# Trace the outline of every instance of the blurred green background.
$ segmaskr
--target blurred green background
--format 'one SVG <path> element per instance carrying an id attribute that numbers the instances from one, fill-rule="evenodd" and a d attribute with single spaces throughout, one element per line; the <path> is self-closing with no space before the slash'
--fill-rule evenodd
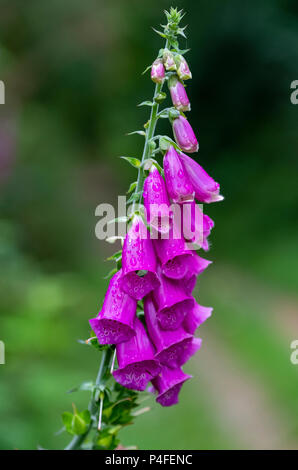
<path id="1" fill-rule="evenodd" d="M 70 395 L 65 393 L 74 386 L 95 377 L 100 357 L 96 351 L 77 343 L 77 339 L 89 337 L 88 320 L 99 310 L 107 284 L 103 277 L 113 266 L 103 260 L 116 249 L 95 238 L 95 207 L 102 202 L 115 203 L 135 178 L 134 169 L 118 159 L 118 155 L 140 156 L 143 142 L 140 136 L 125 137 L 125 133 L 140 128 L 148 117 L 148 108 L 136 108 L 136 104 L 152 96 L 153 86 L 148 76 L 140 73 L 152 62 L 163 42 L 150 28 L 164 21 L 162 10 L 172 5 L 185 9 L 188 38 L 181 45 L 192 48 L 187 57 L 194 75 L 187 89 L 192 105 L 190 120 L 200 139 L 199 161 L 221 184 L 226 201 L 204 208 L 217 223 L 211 237 L 212 247 L 207 257 L 215 262 L 199 280 L 196 295 L 201 304 L 214 306 L 214 315 L 201 329 L 202 349 L 185 369 L 195 376 L 182 390 L 180 406 L 164 409 L 152 401 L 152 410 L 120 433 L 123 444 L 148 449 L 298 448 L 298 367 L 290 363 L 290 342 L 298 338 L 297 149 L 298 107 L 290 103 L 290 83 L 298 77 L 298 5 L 296 0 L 252 0 L 248 2 L 213 0 L 155 1 L 51 0 L 0 0 L 0 78 L 6 84 L 6 104 L 0 107 L 0 336 L 6 347 L 6 365 L 0 366 L 0 448 L 60 448 L 70 439 L 65 435 L 54 435 L 61 427 L 61 412 L 71 409 L 71 401 L 84 409 L 89 398 L 86 392 Z M 163 121 L 162 130 L 171 133 L 170 125 Z"/>

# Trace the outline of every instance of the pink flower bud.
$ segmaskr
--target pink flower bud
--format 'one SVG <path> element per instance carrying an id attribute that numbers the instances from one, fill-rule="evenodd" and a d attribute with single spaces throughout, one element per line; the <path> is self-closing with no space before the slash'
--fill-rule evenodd
<path id="1" fill-rule="evenodd" d="M 190 111 L 190 104 L 184 85 L 180 82 L 176 76 L 171 76 L 168 82 L 168 86 L 170 91 L 172 102 L 176 109 L 180 111 Z"/>
<path id="2" fill-rule="evenodd" d="M 180 154 L 180 158 L 194 189 L 196 198 L 202 202 L 208 203 L 220 201 L 224 199 L 219 193 L 220 191 L 220 187 L 219 183 L 215 182 L 201 166 L 194 160 L 190 157 L 184 154 Z"/>
<path id="3" fill-rule="evenodd" d="M 154 388 L 158 393 L 156 400 L 159 403 L 163 406 L 171 406 L 178 403 L 178 396 L 182 386 L 186 380 L 187 380 L 193 377 L 187 374 L 186 374 L 180 369 L 172 369 L 165 367 L 163 367 L 160 375 L 153 379 L 152 382 Z"/>
<path id="4" fill-rule="evenodd" d="M 189 68 L 187 63 L 184 57 L 180 55 L 176 55 L 175 58 L 177 73 L 180 79 L 183 80 L 191 79 L 192 77 L 192 75 Z"/>
<path id="5" fill-rule="evenodd" d="M 163 83 L 165 76 L 165 71 L 164 66 L 161 59 L 156 59 L 153 63 L 151 69 L 151 78 L 153 82 L 158 83 Z"/>
<path id="6" fill-rule="evenodd" d="M 134 329 L 134 321 L 136 314 L 137 302 L 133 299 L 120 288 L 119 281 L 122 275 L 121 269 L 111 278 L 109 285 L 103 304 L 102 308 L 97 317 L 89 321 L 90 324 L 97 337 L 100 344 L 116 344 L 130 339 L 135 334 Z"/>
<path id="7" fill-rule="evenodd" d="M 190 334 L 186 332 L 181 326 L 175 330 L 164 330 L 160 328 L 154 304 L 150 294 L 144 299 L 144 308 L 146 324 L 149 336 L 156 349 L 156 353 L 155 358 L 162 364 L 174 369 L 180 367 L 192 357 L 201 346 L 201 339 L 195 338 Z"/>
<path id="8" fill-rule="evenodd" d="M 116 350 L 119 367 L 113 374 L 116 381 L 126 388 L 142 391 L 146 389 L 148 382 L 160 372 L 160 367 L 158 363 L 154 358 L 154 349 L 148 337 L 145 329 L 141 321 L 136 317 L 134 324 L 135 336 L 129 340 L 116 345 Z"/>
<path id="9" fill-rule="evenodd" d="M 143 198 L 147 221 L 152 228 L 161 233 L 167 233 L 170 228 L 172 215 L 170 209 L 170 204 L 165 185 L 165 183 L 157 168 L 153 166 L 150 171 L 149 175 L 146 179 L 144 183 Z"/>
<path id="10" fill-rule="evenodd" d="M 177 143 L 182 150 L 189 153 L 198 152 L 199 145 L 195 135 L 192 128 L 187 119 L 182 116 L 177 117 L 179 118 L 174 119 L 173 124 L 173 132 Z"/>
<path id="11" fill-rule="evenodd" d="M 173 146 L 170 146 L 166 153 L 163 161 L 164 165 L 164 169 L 166 185 L 168 194 L 172 201 L 176 203 L 181 203 L 186 201 L 190 201 L 194 199 L 194 191 L 177 152 L 176 151 Z"/>
<path id="12" fill-rule="evenodd" d="M 175 71 L 176 69 L 176 64 L 174 59 L 174 55 L 167 49 L 165 49 L 163 55 L 163 62 L 165 67 L 167 71 Z"/>
<path id="13" fill-rule="evenodd" d="M 120 286 L 129 295 L 137 300 L 140 300 L 152 290 L 159 286 L 159 281 L 156 272 L 156 259 L 154 250 L 150 235 L 141 217 L 138 216 L 134 218 L 132 225 L 126 236 L 122 253 L 122 276 L 120 280 Z M 139 272 L 143 270 L 143 274 Z"/>

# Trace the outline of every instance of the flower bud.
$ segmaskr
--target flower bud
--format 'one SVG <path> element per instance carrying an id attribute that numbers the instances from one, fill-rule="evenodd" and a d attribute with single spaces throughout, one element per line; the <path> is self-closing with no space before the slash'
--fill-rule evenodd
<path id="1" fill-rule="evenodd" d="M 97 337 L 100 344 L 116 344 L 130 339 L 135 334 L 134 329 L 134 321 L 136 314 L 137 302 L 127 294 L 120 289 L 119 281 L 122 275 L 122 271 L 120 270 L 111 278 L 109 285 L 103 304 L 102 308 L 97 317 L 89 321 L 90 324 Z"/>
<path id="2" fill-rule="evenodd" d="M 164 66 L 161 59 L 156 59 L 153 63 L 151 69 L 151 78 L 153 82 L 158 83 L 163 83 L 165 76 L 165 71 Z"/>
<path id="3" fill-rule="evenodd" d="M 137 318 L 135 318 L 134 326 L 135 334 L 130 340 L 117 344 L 116 349 L 117 357 L 119 368 L 113 372 L 113 376 L 118 383 L 127 388 L 140 391 L 144 391 L 149 381 L 160 372 L 160 367 L 158 363 L 154 358 L 154 349 L 148 337 L 145 329 L 141 321 Z"/>
<path id="4" fill-rule="evenodd" d="M 177 73 L 180 79 L 183 80 L 191 79 L 192 77 L 192 75 L 189 68 L 187 63 L 185 59 L 182 55 L 176 55 L 175 57 L 175 61 L 176 65 Z"/>
<path id="5" fill-rule="evenodd" d="M 189 360 L 201 346 L 201 339 L 195 338 L 190 334 L 186 332 L 181 326 L 175 330 L 164 330 L 160 328 L 154 304 L 151 295 L 148 295 L 144 301 L 144 309 L 146 324 L 149 336 L 156 349 L 155 357 L 161 364 L 175 369 L 181 366 Z"/>
<path id="6" fill-rule="evenodd" d="M 169 80 L 168 81 L 168 85 L 170 92 L 172 100 L 172 102 L 176 109 L 180 111 L 190 111 L 190 104 L 184 85 L 180 82 L 176 76 L 171 76 Z"/>
<path id="7" fill-rule="evenodd" d="M 182 150 L 189 153 L 197 152 L 199 147 L 198 142 L 191 126 L 185 117 L 179 116 L 178 118 L 174 119 L 173 124 L 173 132 L 177 143 Z"/>
<path id="8" fill-rule="evenodd" d="M 167 367 L 163 367 L 160 375 L 153 379 L 152 382 L 154 388 L 158 393 L 156 400 L 159 403 L 163 406 L 171 406 L 178 403 L 178 396 L 184 382 L 193 376 L 186 374 L 180 369 L 171 369 Z"/>
<path id="9" fill-rule="evenodd" d="M 152 166 L 149 174 L 144 183 L 143 198 L 147 221 L 152 228 L 161 233 L 166 233 L 170 230 L 171 220 L 170 204 L 167 193 L 164 180 L 155 166 Z"/>
<path id="10" fill-rule="evenodd" d="M 165 49 L 163 55 L 163 62 L 166 70 L 169 71 L 175 71 L 176 69 L 176 65 L 175 61 L 174 56 L 168 49 Z"/>
<path id="11" fill-rule="evenodd" d="M 180 154 L 181 160 L 191 182 L 194 189 L 196 198 L 202 202 L 208 203 L 220 201 L 224 199 L 219 193 L 220 191 L 220 187 L 219 183 L 215 182 L 201 166 L 194 160 L 190 157 L 184 154 Z"/>
<path id="12" fill-rule="evenodd" d="M 180 203 L 188 201 L 192 201 L 194 198 L 194 191 L 180 159 L 178 154 L 173 146 L 170 146 L 165 155 L 163 160 L 164 168 L 165 180 L 168 194 L 172 201 L 176 203 Z"/>
<path id="13" fill-rule="evenodd" d="M 129 295 L 137 300 L 140 300 L 152 290 L 159 286 L 159 281 L 156 272 L 156 259 L 154 250 L 150 235 L 141 217 L 139 216 L 135 216 L 131 227 L 126 236 L 122 253 L 122 276 L 120 280 L 120 286 Z"/>

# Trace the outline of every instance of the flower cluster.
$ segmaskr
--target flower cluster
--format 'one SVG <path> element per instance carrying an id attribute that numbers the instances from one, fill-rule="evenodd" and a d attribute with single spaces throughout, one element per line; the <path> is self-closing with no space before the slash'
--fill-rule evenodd
<path id="1" fill-rule="evenodd" d="M 163 406 L 169 406 L 178 402 L 178 395 L 183 383 L 191 377 L 183 372 L 182 367 L 201 346 L 201 339 L 194 337 L 195 330 L 212 314 L 212 308 L 199 305 L 192 294 L 197 278 L 211 263 L 197 254 L 199 248 L 209 250 L 208 238 L 214 225 L 213 220 L 203 213 L 201 204 L 221 201 L 220 187 L 197 162 L 186 154 L 197 152 L 199 147 L 198 140 L 184 112 L 190 111 L 190 102 L 187 95 L 184 82 L 192 77 L 189 67 L 184 57 L 185 51 L 180 51 L 177 39 L 178 35 L 184 36 L 184 29 L 178 26 L 183 14 L 172 8 L 167 15 L 168 23 L 160 35 L 166 39 L 166 47 L 160 50 L 157 58 L 151 66 L 151 78 L 156 85 L 153 101 L 143 103 L 151 107 L 151 116 L 145 127 L 145 141 L 144 154 L 140 162 L 130 218 L 130 224 L 117 265 L 117 272 L 112 276 L 100 313 L 89 322 L 101 345 L 115 345 L 118 367 L 113 373 L 115 380 L 126 388 L 141 391 L 148 389 L 157 393 L 157 401 Z M 157 120 L 167 117 L 172 125 L 174 140 L 167 136 L 153 136 Z M 158 113 L 158 106 L 165 96 L 162 91 L 163 82 L 167 82 L 173 106 Z M 155 159 L 158 154 L 163 154 L 163 168 Z M 134 205 L 143 202 L 143 209 Z M 155 145 L 159 138 L 159 148 Z"/>

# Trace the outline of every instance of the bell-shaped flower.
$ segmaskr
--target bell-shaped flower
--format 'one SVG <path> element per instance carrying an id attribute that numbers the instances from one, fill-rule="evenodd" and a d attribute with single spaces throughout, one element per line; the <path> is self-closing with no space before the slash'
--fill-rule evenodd
<path id="1" fill-rule="evenodd" d="M 152 380 L 152 384 L 154 388 L 158 394 L 156 401 L 163 406 L 171 406 L 179 402 L 178 396 L 182 386 L 186 380 L 192 378 L 192 376 L 184 373 L 181 368 L 175 369 L 171 369 L 163 366 L 161 373 L 157 377 Z"/>
<path id="2" fill-rule="evenodd" d="M 181 82 L 177 77 L 177 76 L 174 75 L 169 78 L 168 83 L 168 87 L 170 91 L 172 102 L 174 107 L 180 111 L 190 111 L 190 102 L 187 95 L 184 85 Z"/>
<path id="3" fill-rule="evenodd" d="M 176 69 L 176 65 L 173 53 L 167 49 L 164 49 L 163 56 L 163 62 L 166 70 L 169 71 L 175 71 Z"/>
<path id="4" fill-rule="evenodd" d="M 163 160 L 164 166 L 164 170 L 166 186 L 168 194 L 171 200 L 175 203 L 182 203 L 188 201 L 192 201 L 194 198 L 194 191 L 191 184 L 186 172 L 180 159 L 178 154 L 173 146 L 170 146 L 165 155 Z"/>
<path id="5" fill-rule="evenodd" d="M 186 118 L 181 115 L 173 120 L 173 132 L 177 143 L 182 150 L 189 153 L 193 153 L 198 151 L 199 145 L 197 139 L 191 126 Z"/>
<path id="6" fill-rule="evenodd" d="M 143 198 L 147 222 L 155 231 L 162 233 L 166 233 L 170 230 L 172 216 L 170 208 L 170 204 L 166 189 L 165 183 L 157 168 L 153 165 L 144 183 Z"/>
<path id="7" fill-rule="evenodd" d="M 182 215 L 183 235 L 186 241 L 200 246 L 204 251 L 208 251 L 209 247 L 208 238 L 214 225 L 213 221 L 208 215 L 204 214 L 199 206 L 193 201 L 183 204 Z"/>
<path id="8" fill-rule="evenodd" d="M 109 285 L 103 304 L 102 308 L 97 317 L 90 320 L 89 322 L 93 331 L 94 331 L 100 344 L 116 344 L 128 340 L 135 335 L 134 328 L 134 321 L 136 317 L 137 301 L 131 297 L 121 289 L 119 282 L 122 275 L 121 269 L 111 278 Z"/>
<path id="9" fill-rule="evenodd" d="M 201 338 L 195 338 L 181 327 L 179 327 L 175 330 L 163 330 L 160 326 L 157 317 L 155 306 L 150 294 L 144 299 L 144 309 L 146 324 L 149 336 L 156 350 L 156 354 L 155 357 L 161 364 L 174 369 L 180 367 L 194 355 L 201 345 Z"/>
<path id="10" fill-rule="evenodd" d="M 208 203 L 220 201 L 224 199 L 220 194 L 220 187 L 219 183 L 215 182 L 201 166 L 194 160 L 190 157 L 182 153 L 181 152 L 180 157 L 190 180 L 194 189 L 196 198 L 202 202 Z"/>
<path id="11" fill-rule="evenodd" d="M 193 265 L 192 258 L 194 253 L 188 250 L 185 241 L 181 235 L 179 235 L 179 226 L 174 224 L 167 235 L 168 238 L 153 239 L 153 244 L 158 258 L 161 264 L 163 274 L 172 279 L 180 279 L 185 276 L 189 269 L 189 265 L 191 262 L 191 270 Z"/>
<path id="12" fill-rule="evenodd" d="M 163 63 L 161 59 L 156 59 L 153 63 L 151 69 L 151 78 L 153 82 L 158 83 L 163 83 L 165 76 L 165 71 Z"/>
<path id="13" fill-rule="evenodd" d="M 180 79 L 183 80 L 191 79 L 192 77 L 192 75 L 186 60 L 185 59 L 182 55 L 176 55 L 175 58 L 176 67 L 177 73 Z"/>
<path id="14" fill-rule="evenodd" d="M 145 329 L 141 321 L 136 317 L 134 324 L 135 335 L 129 340 L 116 345 L 116 351 L 119 368 L 113 372 L 113 376 L 118 383 L 127 388 L 140 391 L 144 391 L 149 381 L 156 376 L 160 371 L 160 366 L 154 357 L 154 349 L 149 339 Z"/>
<path id="15" fill-rule="evenodd" d="M 194 300 L 191 296 L 186 294 L 181 283 L 168 278 L 162 274 L 160 267 L 158 269 L 158 273 L 161 284 L 157 289 L 153 291 L 153 297 L 157 310 L 157 317 L 162 328 L 166 330 L 175 330 L 180 326 L 187 313 L 190 311 L 194 304 Z"/>
<path id="16" fill-rule="evenodd" d="M 187 314 L 183 322 L 183 328 L 189 333 L 193 335 L 198 327 L 208 319 L 212 314 L 213 309 L 212 307 L 208 307 L 202 306 L 195 302 L 194 306 L 193 307 Z"/>
<path id="17" fill-rule="evenodd" d="M 192 292 L 195 287 L 198 275 L 200 275 L 212 262 L 204 258 L 200 257 L 197 253 L 193 252 L 193 256 L 188 263 L 188 269 L 184 277 L 180 281 L 183 288 L 187 295 L 191 295 Z"/>
<path id="18" fill-rule="evenodd" d="M 122 252 L 122 276 L 120 280 L 120 286 L 129 295 L 137 300 L 140 300 L 159 285 L 159 281 L 156 272 L 156 265 L 157 265 L 155 253 L 150 235 L 141 217 L 136 215 L 133 220 L 132 225 L 126 236 Z"/>

